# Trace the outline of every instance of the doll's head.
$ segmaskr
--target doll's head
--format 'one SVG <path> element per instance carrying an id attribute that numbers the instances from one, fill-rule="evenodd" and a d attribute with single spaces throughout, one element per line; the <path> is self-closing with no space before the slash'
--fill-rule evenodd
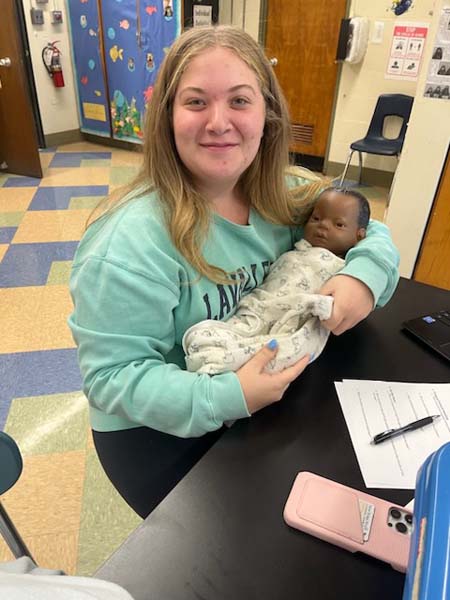
<path id="1" fill-rule="evenodd" d="M 367 199 L 358 192 L 347 188 L 331 187 L 324 190 L 318 197 L 311 214 L 304 228 L 304 238 L 313 246 L 324 247 L 340 257 L 345 256 L 346 252 L 366 236 L 366 230 L 370 217 L 370 208 Z"/>

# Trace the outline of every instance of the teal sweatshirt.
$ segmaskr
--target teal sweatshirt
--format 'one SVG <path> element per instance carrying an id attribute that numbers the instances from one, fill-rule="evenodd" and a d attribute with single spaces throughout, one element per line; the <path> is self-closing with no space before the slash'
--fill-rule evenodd
<path id="1" fill-rule="evenodd" d="M 239 381 L 234 371 L 213 376 L 186 372 L 181 342 L 185 329 L 204 319 L 226 320 L 233 314 L 240 297 L 261 284 L 271 263 L 301 238 L 302 230 L 268 223 L 252 209 L 248 225 L 242 227 L 215 214 L 203 252 L 206 260 L 228 272 L 237 272 L 236 285 L 219 285 L 203 277 L 199 279 L 196 272 L 174 247 L 167 232 L 156 193 L 129 202 L 112 214 L 89 227 L 79 245 L 74 261 L 70 284 L 74 307 L 69 323 L 78 349 L 78 358 L 84 382 L 84 391 L 89 401 L 92 428 L 100 432 L 145 426 L 181 437 L 195 437 L 219 428 L 226 421 L 249 416 Z M 369 286 L 378 305 L 386 303 L 394 292 L 398 279 L 398 255 L 385 225 L 371 220 L 365 239 L 347 254 L 346 265 L 342 272 L 359 279 Z"/>

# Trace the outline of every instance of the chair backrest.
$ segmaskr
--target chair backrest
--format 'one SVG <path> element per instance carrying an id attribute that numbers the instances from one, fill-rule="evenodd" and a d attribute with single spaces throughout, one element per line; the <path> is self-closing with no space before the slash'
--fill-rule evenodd
<path id="1" fill-rule="evenodd" d="M 23 464 L 20 451 L 15 441 L 7 434 L 3 432 L 0 432 L 0 495 L 1 495 L 11 488 L 19 478 L 22 472 Z"/>
<path id="2" fill-rule="evenodd" d="M 403 121 L 397 140 L 404 140 L 409 118 L 412 108 L 414 97 L 403 94 L 384 94 L 379 96 L 369 127 L 366 137 L 371 138 L 383 138 L 383 126 L 385 118 L 389 116 L 397 116 L 403 119 Z"/>

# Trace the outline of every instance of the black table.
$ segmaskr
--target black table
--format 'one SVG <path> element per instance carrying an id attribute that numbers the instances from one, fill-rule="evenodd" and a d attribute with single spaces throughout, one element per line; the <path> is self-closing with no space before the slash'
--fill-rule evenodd
<path id="1" fill-rule="evenodd" d="M 401 599 L 404 577 L 387 565 L 361 554 L 356 555 L 288 527 L 282 519 L 283 508 L 296 473 L 307 470 L 403 505 L 413 497 L 412 491 L 365 489 L 333 383 L 344 378 L 420 382 L 449 382 L 450 376 L 449 363 L 399 330 L 403 320 L 450 306 L 450 292 L 402 279 L 393 300 L 384 309 L 375 311 L 367 320 L 340 337 L 331 337 L 324 352 L 289 389 L 282 401 L 245 420 L 240 421 L 227 431 L 182 481 L 100 569 L 95 576 L 122 584 L 137 600 L 273 600 L 297 598 L 310 600 L 341 599 Z"/>

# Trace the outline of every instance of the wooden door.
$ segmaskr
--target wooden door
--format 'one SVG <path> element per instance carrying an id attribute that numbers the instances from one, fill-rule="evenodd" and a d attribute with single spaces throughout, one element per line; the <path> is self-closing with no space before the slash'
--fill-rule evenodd
<path id="1" fill-rule="evenodd" d="M 450 290 L 450 150 L 449 150 L 439 186 L 421 248 L 418 260 L 414 272 L 413 279 L 438 287 Z"/>
<path id="2" fill-rule="evenodd" d="M 19 31 L 18 16 L 14 0 L 2 0 L 0 24 L 0 57 L 3 61 L 3 67 L 0 60 L 0 167 L 8 172 L 33 177 L 42 177 L 42 172 L 38 149 L 38 141 L 26 71 L 25 57 Z"/>
<path id="3" fill-rule="evenodd" d="M 289 104 L 293 130 L 293 138 L 292 151 L 322 158 L 325 156 L 331 121 L 338 69 L 335 59 L 341 19 L 345 17 L 347 0 L 268 0 L 268 9 L 265 42 L 267 56 L 278 60 L 274 69 Z"/>

